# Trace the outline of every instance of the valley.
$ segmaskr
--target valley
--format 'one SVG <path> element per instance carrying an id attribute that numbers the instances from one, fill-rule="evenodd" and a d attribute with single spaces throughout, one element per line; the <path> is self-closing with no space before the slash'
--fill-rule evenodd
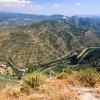
<path id="1" fill-rule="evenodd" d="M 90 99 L 87 100 L 100 100 L 100 28 L 99 30 L 100 22 L 100 18 L 94 17 L 87 17 L 75 16 L 69 17 L 61 15 L 50 15 L 52 16 L 40 15 L 20 14 L 18 13 L 0 13 L 0 93 L 1 95 L 0 100 L 57 100 L 86 100 L 86 97 Z"/>

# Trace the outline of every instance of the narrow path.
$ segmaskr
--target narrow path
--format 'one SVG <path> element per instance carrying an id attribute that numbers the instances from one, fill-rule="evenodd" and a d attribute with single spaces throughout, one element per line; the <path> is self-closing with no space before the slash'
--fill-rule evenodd
<path id="1" fill-rule="evenodd" d="M 88 92 L 89 93 L 85 93 L 83 94 L 79 97 L 80 99 L 81 100 L 100 100 L 98 99 L 92 95 L 92 94 Z"/>
<path id="2" fill-rule="evenodd" d="M 81 87 L 79 88 L 74 88 L 74 89 L 77 93 L 79 95 L 79 99 L 82 100 L 100 100 L 100 88 L 93 88 L 95 89 L 89 88 L 84 88 L 86 87 L 82 88 Z"/>

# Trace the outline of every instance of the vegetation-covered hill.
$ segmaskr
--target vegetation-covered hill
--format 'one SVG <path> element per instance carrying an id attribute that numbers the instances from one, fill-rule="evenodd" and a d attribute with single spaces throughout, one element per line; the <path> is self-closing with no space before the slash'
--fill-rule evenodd
<path id="1" fill-rule="evenodd" d="M 77 20 L 73 17 L 71 18 L 66 20 L 64 19 L 50 20 L 46 20 L 35 22 L 30 22 L 29 20 L 29 24 L 27 21 L 26 23 L 22 21 L 20 25 L 20 21 L 16 21 L 16 24 L 12 23 L 12 21 L 8 21 L 9 23 L 8 25 L 6 20 L 6 22 L 1 22 L 0 37 L 0 53 L 1 57 L 5 57 L 9 59 L 12 59 L 17 65 L 22 66 L 29 64 L 37 64 L 51 61 L 61 57 L 67 54 L 72 50 L 79 49 L 77 48 L 83 47 L 100 46 L 100 39 L 97 35 L 95 28 L 93 28 L 90 24 L 89 27 L 86 26 L 89 23 L 84 20 L 78 20 L 79 24 L 75 23 L 72 23 L 72 20 Z M 87 24 L 82 24 L 85 21 Z M 17 26 L 17 22 L 19 26 L 21 27 Z M 93 29 L 93 31 L 91 30 Z M 99 36 L 99 33 L 98 34 Z"/>

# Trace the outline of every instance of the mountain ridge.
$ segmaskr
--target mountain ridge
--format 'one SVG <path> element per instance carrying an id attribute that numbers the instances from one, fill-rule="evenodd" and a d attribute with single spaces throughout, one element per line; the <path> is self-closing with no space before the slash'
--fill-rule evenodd
<path id="1" fill-rule="evenodd" d="M 44 15 L 30 14 L 17 13 L 5 12 L 0 12 L 0 19 L 5 20 L 9 19 L 7 20 L 12 19 L 25 19 L 29 20 L 27 19 L 34 20 L 42 20 L 55 19 L 61 19 L 65 16 L 63 15 L 58 14 L 50 15 Z"/>

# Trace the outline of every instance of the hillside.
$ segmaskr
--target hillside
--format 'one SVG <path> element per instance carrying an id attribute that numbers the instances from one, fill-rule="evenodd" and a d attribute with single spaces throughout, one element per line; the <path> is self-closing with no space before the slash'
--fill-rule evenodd
<path id="1" fill-rule="evenodd" d="M 89 26 L 88 28 L 85 23 L 83 26 L 82 24 L 82 20 L 78 20 L 79 24 L 75 23 L 72 23 L 71 19 L 72 20 L 77 20 L 72 17 L 66 20 L 64 19 L 46 20 L 33 22 L 27 21 L 26 23 L 22 21 L 21 24 L 20 23 L 20 21 L 16 21 L 16 23 L 15 25 L 14 21 L 8 21 L 9 23 L 8 25 L 6 20 L 6 22 L 1 22 L 0 37 L 0 52 L 1 57 L 6 57 L 4 58 L 12 59 L 16 65 L 20 66 L 24 66 L 28 64 L 37 64 L 52 61 L 50 60 L 54 60 L 68 54 L 71 50 L 74 50 L 79 48 L 82 47 L 100 46 L 100 42 L 99 33 L 97 35 L 96 31 L 97 30 L 90 25 Z M 89 24 L 89 22 L 84 22 L 88 24 Z M 18 25 L 21 25 L 19 26 L 21 27 L 17 26 Z M 92 28 L 93 30 L 90 29 Z M 84 20 L 85 21 L 85 18 Z M 97 25 L 98 27 L 98 24 Z"/>
<path id="2" fill-rule="evenodd" d="M 6 16 L 1 18 L 0 25 L 0 93 L 1 95 L 0 100 L 38 100 L 86 100 L 87 98 L 90 100 L 100 100 L 100 31 L 99 27 L 100 23 L 99 18 L 83 18 L 75 16 L 71 17 L 67 17 L 62 19 L 62 15 L 53 15 L 48 18 L 45 18 L 41 19 L 41 16 L 34 18 L 33 14 L 31 20 L 30 15 L 20 14 L 14 15 L 10 14 L 5 20 Z M 28 17 L 29 19 L 25 19 Z"/>

